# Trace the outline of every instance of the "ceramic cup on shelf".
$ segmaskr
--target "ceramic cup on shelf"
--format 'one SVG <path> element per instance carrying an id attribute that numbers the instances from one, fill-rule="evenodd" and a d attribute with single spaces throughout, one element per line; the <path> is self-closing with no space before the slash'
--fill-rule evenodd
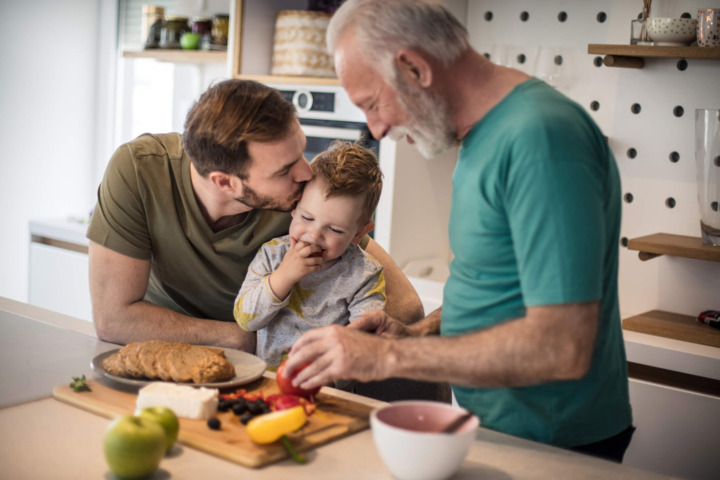
<path id="1" fill-rule="evenodd" d="M 698 10 L 697 42 L 699 47 L 720 47 L 720 8 L 704 8 Z"/>
<path id="2" fill-rule="evenodd" d="M 697 109 L 695 118 L 697 186 L 702 240 L 704 244 L 720 247 L 720 109 Z"/>

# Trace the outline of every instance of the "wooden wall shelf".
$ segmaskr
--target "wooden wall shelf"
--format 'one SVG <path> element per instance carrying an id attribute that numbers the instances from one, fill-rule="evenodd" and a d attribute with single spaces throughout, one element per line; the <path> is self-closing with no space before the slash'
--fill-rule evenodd
<path id="1" fill-rule="evenodd" d="M 235 77 L 249 80 L 253 80 L 262 83 L 278 83 L 287 84 L 310 85 L 319 85 L 340 86 L 340 82 L 337 78 L 321 77 L 293 76 L 269 75 L 262 75 L 240 74 Z"/>
<path id="2" fill-rule="evenodd" d="M 674 58 L 697 59 L 720 59 L 720 48 L 715 48 L 683 46 L 626 45 L 610 44 L 588 44 L 588 54 L 605 55 L 603 62 L 606 66 L 611 66 L 631 68 L 642 68 L 644 65 L 644 58 Z"/>
<path id="3" fill-rule="evenodd" d="M 123 58 L 147 58 L 162 62 L 181 63 L 225 63 L 227 60 L 227 51 L 183 50 L 157 49 L 151 49 L 149 50 L 129 50 L 123 51 Z"/>
<path id="4" fill-rule="evenodd" d="M 622 321 L 623 330 L 633 331 L 703 345 L 720 348 L 720 331 L 697 321 L 694 317 L 657 310 L 653 310 L 642 314 L 627 318 Z"/>
<path id="5" fill-rule="evenodd" d="M 663 233 L 654 234 L 629 240 L 627 247 L 630 250 L 639 251 L 638 257 L 644 261 L 654 258 L 661 255 L 666 255 L 703 260 L 720 262 L 720 247 L 711 246 L 703 244 L 701 238 Z"/>

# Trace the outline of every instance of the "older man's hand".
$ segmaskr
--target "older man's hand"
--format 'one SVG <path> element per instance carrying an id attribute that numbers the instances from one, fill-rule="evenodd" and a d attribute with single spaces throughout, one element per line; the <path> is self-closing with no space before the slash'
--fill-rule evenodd
<path id="1" fill-rule="evenodd" d="M 386 353 L 388 353 L 391 340 L 382 336 L 371 334 L 356 328 L 348 328 L 336 325 L 309 330 L 293 345 L 285 369 L 285 375 L 291 376 L 296 369 L 309 362 L 312 362 L 299 373 L 293 381 L 294 385 L 304 389 L 309 389 L 328 384 L 337 379 L 352 379 L 362 381 L 385 379 L 384 369 Z"/>
<path id="2" fill-rule="evenodd" d="M 396 319 L 388 315 L 384 310 L 377 309 L 366 313 L 348 325 L 348 328 L 362 330 L 367 332 L 371 332 L 376 334 L 394 338 L 410 336 L 411 333 L 407 326 Z"/>

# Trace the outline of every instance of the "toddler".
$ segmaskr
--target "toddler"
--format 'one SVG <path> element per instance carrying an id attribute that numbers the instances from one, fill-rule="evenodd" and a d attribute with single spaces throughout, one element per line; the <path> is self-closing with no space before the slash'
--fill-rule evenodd
<path id="1" fill-rule="evenodd" d="M 384 308 L 385 299 L 385 282 L 381 265 L 358 245 L 374 227 L 373 216 L 382 188 L 382 176 L 376 156 L 370 150 L 353 143 L 337 141 L 312 161 L 313 179 L 306 184 L 302 197 L 293 211 L 288 235 L 276 238 L 263 245 L 252 262 L 234 304 L 234 318 L 243 329 L 257 332 L 256 354 L 272 367 L 279 365 L 283 354 L 304 332 L 317 327 L 333 324 L 346 325 L 367 311 Z"/>

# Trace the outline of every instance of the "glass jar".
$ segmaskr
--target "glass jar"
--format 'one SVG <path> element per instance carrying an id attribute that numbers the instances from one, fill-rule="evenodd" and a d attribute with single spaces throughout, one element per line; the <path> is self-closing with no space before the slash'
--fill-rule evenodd
<path id="1" fill-rule="evenodd" d="M 214 45 L 227 46 L 228 41 L 229 21 L 229 14 L 216 14 L 213 19 L 212 32 L 212 42 Z"/>
<path id="2" fill-rule="evenodd" d="M 141 28 L 141 40 L 143 43 L 145 48 L 158 48 L 160 40 L 160 33 L 162 26 L 164 14 L 164 7 L 151 5 L 142 5 Z"/>
<path id="3" fill-rule="evenodd" d="M 161 30 L 160 41 L 160 48 L 169 49 L 181 49 L 180 39 L 185 32 L 190 32 L 190 28 L 188 24 L 188 17 L 171 16 L 164 22 Z"/>
<path id="4" fill-rule="evenodd" d="M 204 50 L 209 49 L 211 44 L 212 38 L 212 18 L 206 17 L 194 17 L 192 23 L 192 32 L 200 35 L 200 48 Z"/>
<path id="5" fill-rule="evenodd" d="M 212 27 L 212 18 L 204 17 L 194 17 L 192 23 L 192 32 L 200 34 L 201 36 L 206 35 L 210 35 Z"/>

